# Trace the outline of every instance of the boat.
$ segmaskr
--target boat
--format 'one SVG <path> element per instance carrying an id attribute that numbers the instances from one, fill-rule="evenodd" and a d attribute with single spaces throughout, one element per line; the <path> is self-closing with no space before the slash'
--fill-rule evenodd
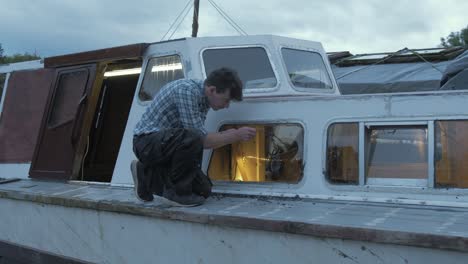
<path id="1" fill-rule="evenodd" d="M 151 43 L 141 43 L 46 58 L 28 70 L 16 70 L 14 65 L 0 66 L 0 73 L 7 75 L 2 98 L 0 122 L 0 259 L 14 263 L 282 263 L 464 263 L 468 260 L 468 168 L 464 161 L 468 155 L 468 133 L 467 84 L 462 82 L 454 89 L 343 94 L 340 90 L 337 65 L 330 63 L 333 54 L 327 54 L 319 42 L 269 35 L 187 38 Z M 132 149 L 133 129 L 153 97 L 168 82 L 183 78 L 205 79 L 209 72 L 223 65 L 237 70 L 244 84 L 244 100 L 221 111 L 210 111 L 205 122 L 207 131 L 218 131 L 244 125 L 255 127 L 257 132 L 255 139 L 204 152 L 202 167 L 214 182 L 214 193 L 203 206 L 188 208 L 167 207 L 157 196 L 153 203 L 142 203 L 134 197 L 130 165 L 135 158 Z"/>

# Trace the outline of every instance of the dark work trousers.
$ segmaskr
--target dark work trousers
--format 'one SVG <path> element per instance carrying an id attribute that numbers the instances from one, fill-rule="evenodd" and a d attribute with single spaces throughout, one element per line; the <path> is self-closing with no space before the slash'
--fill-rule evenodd
<path id="1" fill-rule="evenodd" d="M 164 188 L 172 188 L 178 195 L 189 195 L 193 193 L 206 197 L 210 196 L 212 184 L 210 180 L 201 170 L 201 162 L 203 151 L 203 141 L 199 134 L 192 130 L 188 129 L 168 129 L 152 133 L 135 136 L 133 140 L 133 149 L 136 156 L 143 165 L 144 171 L 145 183 L 148 190 L 157 195 L 162 195 Z"/>

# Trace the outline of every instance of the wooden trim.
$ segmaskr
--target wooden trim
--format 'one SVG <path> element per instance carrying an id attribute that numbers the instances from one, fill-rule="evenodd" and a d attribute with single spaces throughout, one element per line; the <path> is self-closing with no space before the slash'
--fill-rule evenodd
<path id="1" fill-rule="evenodd" d="M 44 68 L 54 68 L 73 65 L 90 63 L 113 60 L 126 59 L 137 58 L 142 57 L 146 49 L 150 45 L 147 43 L 139 43 L 130 45 L 114 47 L 103 49 L 89 51 L 45 58 L 44 61 Z"/>

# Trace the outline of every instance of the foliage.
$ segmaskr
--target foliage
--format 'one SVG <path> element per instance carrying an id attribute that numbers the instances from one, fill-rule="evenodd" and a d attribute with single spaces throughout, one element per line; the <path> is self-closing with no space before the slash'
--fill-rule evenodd
<path id="1" fill-rule="evenodd" d="M 18 53 L 15 54 L 10 56 L 4 55 L 4 51 L 0 43 L 0 64 L 6 64 L 18 62 L 28 61 L 40 59 L 40 57 L 36 54 L 31 54 L 26 52 L 22 54 Z"/>
<path id="2" fill-rule="evenodd" d="M 2 56 L 0 59 L 0 64 L 7 64 L 11 63 L 27 61 L 36 60 L 40 59 L 40 57 L 34 54 L 30 54 L 26 52 L 24 54 L 20 54 L 18 53 L 11 56 Z"/>
<path id="3" fill-rule="evenodd" d="M 452 32 L 445 38 L 442 37 L 440 40 L 441 40 L 441 46 L 446 48 L 449 47 L 459 46 L 463 46 L 468 48 L 468 24 L 466 27 L 462 29 L 458 32 Z"/>

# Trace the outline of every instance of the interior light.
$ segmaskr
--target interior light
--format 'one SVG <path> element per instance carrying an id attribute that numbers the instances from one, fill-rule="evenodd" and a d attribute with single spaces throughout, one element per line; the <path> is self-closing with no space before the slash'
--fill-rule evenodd
<path id="1" fill-rule="evenodd" d="M 104 73 L 104 76 L 107 77 L 119 76 L 128 75 L 140 74 L 141 72 L 141 68 L 132 68 L 130 69 L 119 70 L 109 71 Z"/>
<path id="2" fill-rule="evenodd" d="M 180 63 L 174 63 L 176 64 L 159 65 L 153 66 L 152 68 L 152 72 L 168 71 L 173 70 L 178 70 L 182 69 L 182 64 Z"/>

